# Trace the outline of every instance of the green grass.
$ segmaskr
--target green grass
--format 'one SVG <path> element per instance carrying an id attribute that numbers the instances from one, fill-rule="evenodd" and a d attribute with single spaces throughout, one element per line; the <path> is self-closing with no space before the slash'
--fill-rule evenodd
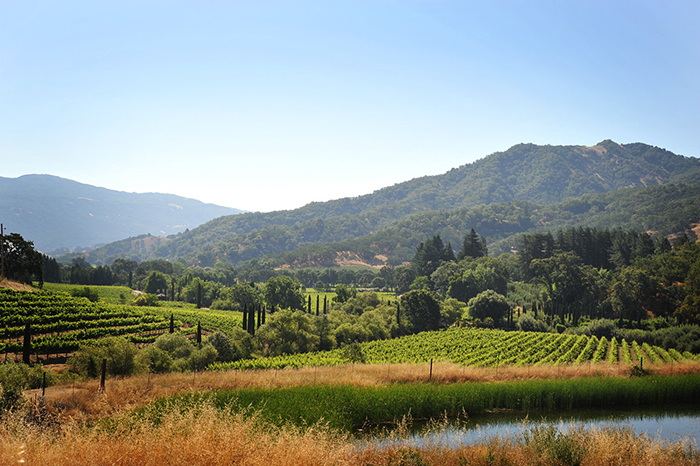
<path id="1" fill-rule="evenodd" d="M 235 311 L 201 309 L 197 309 L 194 304 L 178 302 L 163 302 L 158 307 L 144 307 L 148 312 L 169 318 L 172 313 L 175 319 L 183 322 L 189 325 L 191 330 L 187 330 L 182 333 L 194 333 L 198 322 L 201 323 L 203 330 L 213 332 L 219 330 L 230 335 L 234 328 L 242 328 L 242 313 Z"/>
<path id="2" fill-rule="evenodd" d="M 125 286 L 98 286 L 89 285 L 87 287 L 97 292 L 100 300 L 102 302 L 113 304 L 128 304 L 132 303 L 136 296 L 132 294 L 132 290 Z M 62 292 L 70 294 L 76 289 L 80 290 L 86 287 L 87 285 L 48 283 L 44 283 L 43 290 L 51 292 Z"/>
<path id="3" fill-rule="evenodd" d="M 171 409 L 186 410 L 196 406 L 200 402 L 213 402 L 219 409 L 258 412 L 269 421 L 279 424 L 290 422 L 300 426 L 308 426 L 320 422 L 327 423 L 330 427 L 351 431 L 368 424 L 377 425 L 399 421 L 404 416 L 409 415 L 416 419 L 434 418 L 445 415 L 451 416 L 482 413 L 492 409 L 531 410 L 553 410 L 583 408 L 629 407 L 670 403 L 681 403 L 700 399 L 700 374 L 679 376 L 630 378 L 603 377 L 584 379 L 557 379 L 488 383 L 467 383 L 436 385 L 428 383 L 414 384 L 397 384 L 375 387 L 361 387 L 350 385 L 326 385 L 285 388 L 226 390 L 182 394 L 158 400 L 146 409 L 139 411 L 139 415 L 152 416 L 156 422 L 164 411 Z"/>

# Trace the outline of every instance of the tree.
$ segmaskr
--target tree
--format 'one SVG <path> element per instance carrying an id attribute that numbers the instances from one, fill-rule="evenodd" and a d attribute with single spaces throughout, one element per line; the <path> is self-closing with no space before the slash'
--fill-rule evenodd
<path id="1" fill-rule="evenodd" d="M 272 315 L 268 323 L 259 329 L 255 337 L 263 351 L 265 355 L 272 356 L 312 351 L 316 350 L 320 342 L 320 338 L 315 334 L 314 317 L 300 311 L 293 312 L 289 310 L 283 310 Z"/>
<path id="2" fill-rule="evenodd" d="M 413 290 L 403 295 L 400 300 L 404 327 L 413 333 L 439 329 L 441 315 L 440 310 L 440 304 L 433 292 L 426 290 Z"/>
<path id="3" fill-rule="evenodd" d="M 139 265 L 136 261 L 122 258 L 117 258 L 111 265 L 111 269 L 113 273 L 116 277 L 116 282 L 121 284 L 126 285 L 130 288 L 132 287 L 133 272 L 137 269 Z"/>
<path id="4" fill-rule="evenodd" d="M 418 276 L 430 276 L 440 266 L 442 262 L 451 261 L 455 260 L 454 254 L 451 247 L 446 248 L 440 236 L 437 235 L 432 238 L 420 243 L 412 260 L 411 264 Z"/>
<path id="5" fill-rule="evenodd" d="M 14 233 L 2 236 L 2 243 L 4 271 L 5 278 L 18 281 L 24 283 L 31 283 L 33 279 L 39 280 L 40 286 L 43 284 L 43 276 L 44 260 L 41 253 L 37 252 L 33 246 L 33 242 L 24 240 L 21 235 Z"/>
<path id="6" fill-rule="evenodd" d="M 526 234 L 521 237 L 518 253 L 518 257 L 523 277 L 529 281 L 533 276 L 533 272 L 530 266 L 531 262 L 536 259 L 543 259 L 551 257 L 554 251 L 554 239 L 551 233 L 538 233 L 531 235 Z"/>
<path id="7" fill-rule="evenodd" d="M 163 293 L 167 290 L 168 286 L 168 277 L 164 273 L 156 271 L 152 271 L 146 279 L 144 283 L 144 292 L 154 294 Z"/>
<path id="8" fill-rule="evenodd" d="M 217 350 L 218 356 L 218 361 L 226 362 L 233 361 L 235 356 L 233 346 L 230 338 L 223 332 L 218 331 L 208 336 L 205 340 L 205 344 L 210 344 Z"/>
<path id="9" fill-rule="evenodd" d="M 468 312 L 471 317 L 483 320 L 490 318 L 492 319 L 497 326 L 507 316 L 511 309 L 511 307 L 504 296 L 492 290 L 487 290 L 480 293 L 475 297 L 469 300 L 468 305 Z"/>
<path id="10" fill-rule="evenodd" d="M 612 287 L 610 297 L 614 308 L 620 318 L 640 321 L 653 309 L 658 290 L 658 284 L 656 280 L 640 269 L 636 267 L 623 267 L 620 273 Z"/>
<path id="11" fill-rule="evenodd" d="M 449 287 L 447 293 L 450 297 L 458 299 L 459 301 L 466 302 L 481 292 L 489 289 L 504 295 L 507 293 L 507 286 L 509 275 L 507 268 L 497 258 L 482 257 L 476 260 L 467 260 L 459 263 L 460 268 L 456 270 L 449 280 Z"/>
<path id="12" fill-rule="evenodd" d="M 402 265 L 395 268 L 394 275 L 396 291 L 399 295 L 409 291 L 410 286 L 417 277 L 416 273 L 412 267 Z"/>
<path id="13" fill-rule="evenodd" d="M 565 312 L 571 314 L 573 324 L 577 325 L 578 319 L 583 312 L 590 312 L 595 306 L 595 277 L 591 266 L 583 265 L 580 258 L 573 252 L 556 253 L 547 259 L 536 259 L 531 262 L 531 268 L 536 279 L 547 286 L 547 291 L 556 312 L 557 312 L 563 320 Z"/>
<path id="14" fill-rule="evenodd" d="M 60 267 L 57 261 L 53 258 L 44 254 L 42 254 L 44 264 L 43 273 L 43 277 L 45 282 L 54 283 L 61 283 L 61 278 Z"/>
<path id="15" fill-rule="evenodd" d="M 336 295 L 333 299 L 334 302 L 339 303 L 343 303 L 347 302 L 351 298 L 356 296 L 357 292 L 355 288 L 348 288 L 345 284 L 340 284 L 335 286 L 335 293 Z"/>
<path id="16" fill-rule="evenodd" d="M 265 300 L 267 304 L 272 310 L 279 309 L 285 309 L 302 310 L 304 306 L 304 299 L 301 290 L 301 283 L 287 276 L 283 275 L 277 277 L 273 277 L 268 280 L 265 286 L 264 293 Z"/>
<path id="17" fill-rule="evenodd" d="M 386 287 L 386 281 L 383 277 L 379 276 L 377 276 L 372 280 L 371 285 L 372 288 L 381 289 L 385 287 Z"/>
<path id="18" fill-rule="evenodd" d="M 468 257 L 475 258 L 483 257 L 488 255 L 488 251 L 485 238 L 477 234 L 473 227 L 468 234 L 464 236 L 462 246 L 457 256 L 457 260 L 462 260 Z"/>

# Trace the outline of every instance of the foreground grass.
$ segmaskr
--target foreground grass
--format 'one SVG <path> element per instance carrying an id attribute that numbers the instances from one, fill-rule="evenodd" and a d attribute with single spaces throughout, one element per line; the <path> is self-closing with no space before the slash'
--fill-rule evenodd
<path id="1" fill-rule="evenodd" d="M 276 424 L 291 423 L 302 428 L 323 423 L 333 428 L 350 432 L 368 425 L 372 426 L 398 422 L 406 416 L 417 419 L 432 419 L 444 416 L 474 415 L 494 410 L 513 410 L 529 412 L 535 410 L 561 410 L 595 408 L 617 408 L 690 402 L 700 399 L 700 373 L 668 377 L 623 378 L 603 377 L 580 379 L 515 381 L 506 383 L 396 384 L 373 387 L 361 387 L 350 385 L 321 385 L 266 389 L 258 388 L 188 393 L 158 400 L 140 413 L 157 422 L 165 413 L 174 409 L 184 412 L 202 403 L 212 404 L 220 409 L 238 412 L 252 409 L 269 422 Z"/>
<path id="2" fill-rule="evenodd" d="M 561 433 L 544 428 L 537 428 L 527 431 L 519 438 L 492 438 L 470 446 L 453 449 L 440 445 L 431 445 L 424 447 L 362 445 L 348 436 L 318 424 L 305 429 L 286 425 L 279 427 L 263 421 L 256 415 L 246 416 L 217 409 L 209 404 L 202 404 L 185 413 L 170 412 L 156 425 L 144 419 L 136 420 L 131 416 L 119 415 L 111 418 L 111 422 L 87 426 L 67 423 L 54 430 L 28 425 L 18 416 L 6 416 L 0 423 L 0 464 L 83 465 L 259 465 L 301 466 L 306 465 L 519 465 L 643 465 L 675 466 L 696 465 L 700 460 L 696 443 L 689 440 L 668 444 L 623 428 L 607 428 L 591 430 L 577 429 Z"/>
<path id="3" fill-rule="evenodd" d="M 275 370 L 208 372 L 183 374 L 143 375 L 124 378 L 107 379 L 105 392 L 98 395 L 99 381 L 95 380 L 46 388 L 46 401 L 49 406 L 58 406 L 65 417 L 84 422 L 145 406 L 157 399 L 184 393 L 207 391 L 339 385 L 365 388 L 418 384 L 430 381 L 433 386 L 460 384 L 466 382 L 516 382 L 542 380 L 587 380 L 593 378 L 628 379 L 630 366 L 623 365 L 589 364 L 574 366 L 555 366 L 483 368 L 466 367 L 448 363 L 433 364 L 432 379 L 429 364 L 358 365 Z M 690 361 L 676 364 L 648 365 L 653 374 L 663 376 L 680 376 L 690 374 L 700 374 L 700 363 Z M 28 396 L 36 396 L 39 391 L 29 391 Z"/>
<path id="4" fill-rule="evenodd" d="M 594 401 L 601 390 L 618 401 L 635 392 L 639 402 L 669 400 L 692 396 L 684 401 L 700 399 L 697 392 L 700 378 L 700 363 L 650 366 L 656 377 L 629 378 L 627 366 L 593 365 L 526 368 L 465 368 L 451 364 L 436 364 L 428 384 L 429 365 L 397 365 L 329 367 L 288 370 L 214 372 L 142 376 L 108 380 L 105 392 L 98 392 L 98 380 L 48 388 L 46 394 L 47 409 L 7 415 L 0 420 L 0 464 L 103 465 L 212 465 L 227 464 L 262 465 L 507 465 L 683 465 L 700 464 L 696 442 L 689 440 L 668 444 L 623 428 L 581 429 L 560 433 L 541 428 L 514 438 L 489 439 L 473 445 L 454 449 L 435 444 L 422 447 L 362 445 L 345 430 L 364 419 L 378 421 L 409 415 L 417 416 L 446 408 L 460 410 L 459 403 L 477 409 L 506 405 L 521 406 L 527 394 L 545 406 L 552 401 L 558 406 L 572 406 L 572 400 Z"/>

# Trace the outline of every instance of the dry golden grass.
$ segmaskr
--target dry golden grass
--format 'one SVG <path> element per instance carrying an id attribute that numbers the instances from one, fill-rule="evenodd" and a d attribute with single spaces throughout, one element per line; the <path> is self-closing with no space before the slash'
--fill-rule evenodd
<path id="1" fill-rule="evenodd" d="M 403 446 L 362 446 L 346 435 L 336 433 L 322 427 L 304 429 L 270 426 L 253 417 L 226 413 L 206 405 L 184 414 L 170 413 L 158 427 L 120 415 L 114 418 L 110 428 L 99 425 L 88 427 L 73 423 L 63 424 L 59 429 L 51 430 L 28 426 L 19 418 L 10 416 L 0 423 L 0 464 L 73 465 L 243 465 L 257 466 L 356 465 L 454 465 L 475 464 L 550 465 L 563 464 L 552 450 L 510 439 L 491 439 L 479 444 L 453 449 L 435 445 L 418 448 Z M 694 455 L 688 441 L 668 445 L 624 429 L 601 429 L 589 432 L 579 431 L 573 437 L 575 444 L 583 449 L 581 465 L 638 465 L 682 466 L 698 464 L 700 456 Z"/>
<path id="2" fill-rule="evenodd" d="M 112 415 L 145 405 L 157 398 L 184 392 L 227 388 L 270 387 L 283 387 L 320 384 L 350 384 L 360 386 L 375 386 L 394 383 L 414 383 L 427 381 L 430 373 L 429 365 L 394 364 L 390 365 L 363 365 L 274 370 L 212 372 L 182 374 L 142 375 L 125 378 L 107 379 L 105 393 L 99 393 L 99 381 L 95 380 L 46 388 L 46 403 L 61 410 L 64 416 L 81 421 Z M 625 377 L 629 375 L 630 366 L 624 365 L 592 364 L 553 366 L 485 368 L 466 367 L 448 363 L 433 364 L 432 383 L 491 382 L 521 380 L 604 376 Z M 678 375 L 690 373 L 700 373 L 700 363 L 688 361 L 683 363 L 654 365 L 649 364 L 646 368 L 659 375 Z M 30 397 L 38 394 L 38 390 L 26 392 Z"/>
<path id="3" fill-rule="evenodd" d="M 5 278 L 1 278 L 0 281 L 0 288 L 10 289 L 17 291 L 34 291 L 38 290 L 35 287 L 11 280 Z"/>

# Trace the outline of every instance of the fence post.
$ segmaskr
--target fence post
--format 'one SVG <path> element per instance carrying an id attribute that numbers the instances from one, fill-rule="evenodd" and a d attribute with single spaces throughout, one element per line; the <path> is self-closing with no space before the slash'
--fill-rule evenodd
<path id="1" fill-rule="evenodd" d="M 103 358 L 101 368 L 101 374 L 100 391 L 103 392 L 105 391 L 106 369 L 107 358 Z"/>

